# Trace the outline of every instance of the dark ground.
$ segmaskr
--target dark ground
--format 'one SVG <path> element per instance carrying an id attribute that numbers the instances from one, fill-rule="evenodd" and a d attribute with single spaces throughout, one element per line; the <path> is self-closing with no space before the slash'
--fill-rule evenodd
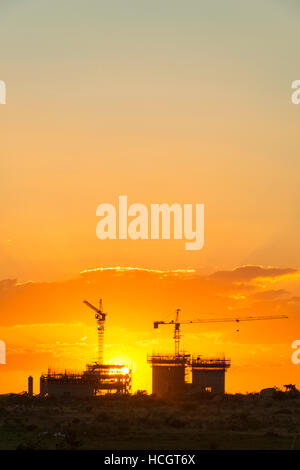
<path id="1" fill-rule="evenodd" d="M 25 395 L 0 397 L 0 450 L 13 449 L 101 449 L 105 450 L 170 449 L 300 449 L 300 393 L 278 391 L 268 398 L 257 395 L 227 395 L 221 398 L 205 395 L 179 401 L 168 402 L 149 396 L 138 395 L 130 396 L 108 396 L 85 399 L 70 399 L 30 398 Z"/>

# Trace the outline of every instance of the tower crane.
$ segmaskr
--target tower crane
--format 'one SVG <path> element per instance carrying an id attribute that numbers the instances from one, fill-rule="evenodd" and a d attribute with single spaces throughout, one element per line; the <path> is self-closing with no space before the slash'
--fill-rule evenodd
<path id="1" fill-rule="evenodd" d="M 174 325 L 174 334 L 173 338 L 175 343 L 175 356 L 180 356 L 180 345 L 181 331 L 180 329 L 182 324 L 207 323 L 235 322 L 238 323 L 242 321 L 272 320 L 286 319 L 289 317 L 285 315 L 253 316 L 241 317 L 215 318 L 201 319 L 180 321 L 179 319 L 180 309 L 176 309 L 176 319 L 168 322 L 164 321 L 154 321 L 154 328 L 157 329 L 161 325 Z"/>
<path id="2" fill-rule="evenodd" d="M 97 321 L 98 343 L 98 362 L 99 364 L 103 364 L 103 356 L 104 334 L 104 327 L 106 316 L 107 314 L 103 312 L 102 301 L 102 299 L 100 299 L 99 304 L 99 308 L 96 307 L 86 300 L 83 301 L 83 303 L 96 312 L 95 317 Z"/>

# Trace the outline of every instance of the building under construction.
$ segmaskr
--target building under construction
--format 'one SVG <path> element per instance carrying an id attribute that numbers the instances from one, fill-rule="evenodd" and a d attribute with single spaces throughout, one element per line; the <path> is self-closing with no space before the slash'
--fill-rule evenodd
<path id="1" fill-rule="evenodd" d="M 44 396 L 78 396 L 76 397 L 92 396 L 105 393 L 129 393 L 131 390 L 131 373 L 129 369 L 123 365 L 117 364 L 104 364 L 100 365 L 96 363 L 87 366 L 86 370 L 82 372 L 68 372 L 60 373 L 49 369 L 47 373 L 40 376 L 40 394 Z"/>
<path id="2" fill-rule="evenodd" d="M 206 358 L 200 355 L 194 356 L 180 352 L 181 325 L 196 323 L 233 322 L 260 320 L 281 319 L 288 317 L 281 315 L 235 318 L 217 318 L 179 321 L 180 310 L 178 309 L 174 320 L 168 322 L 164 321 L 155 321 L 153 327 L 157 329 L 161 325 L 172 325 L 174 328 L 175 354 L 168 355 L 153 354 L 147 358 L 152 367 L 152 393 L 160 397 L 172 397 L 181 396 L 188 393 L 209 392 L 216 394 L 225 394 L 225 374 L 230 366 L 230 360 L 224 357 L 212 358 Z M 87 365 L 86 370 L 79 372 L 61 372 L 49 370 L 40 377 L 40 395 L 45 396 L 89 396 L 106 393 L 131 393 L 132 372 L 123 364 L 105 364 L 103 358 L 104 328 L 106 317 L 102 307 L 102 301 L 100 300 L 99 308 L 86 301 L 83 302 L 95 312 L 95 317 L 97 322 L 98 344 L 98 361 Z M 32 395 L 32 381 L 30 381 L 28 393 Z"/>
<path id="3" fill-rule="evenodd" d="M 107 393 L 130 393 L 132 376 L 131 371 L 123 364 L 104 364 L 103 358 L 104 326 L 106 315 L 103 311 L 102 304 L 102 300 L 100 300 L 99 309 L 86 301 L 83 302 L 95 311 L 95 317 L 97 321 L 98 343 L 98 361 L 92 364 L 88 364 L 85 371 L 79 372 L 74 372 L 68 371 L 60 372 L 49 369 L 47 373 L 42 374 L 40 378 L 40 396 L 69 396 L 84 397 Z"/>
<path id="4" fill-rule="evenodd" d="M 210 392 L 216 394 L 225 394 L 225 373 L 230 366 L 230 360 L 223 358 L 205 358 L 198 356 L 193 356 L 189 354 L 169 355 L 152 354 L 147 358 L 152 367 L 152 393 L 157 396 L 165 398 L 168 397 L 173 398 L 179 396 L 200 392 Z"/>
<path id="5" fill-rule="evenodd" d="M 225 394 L 225 374 L 231 364 L 230 360 L 223 357 L 206 358 L 200 355 L 194 356 L 180 352 L 181 324 L 205 323 L 228 322 L 234 322 L 260 320 L 270 320 L 288 318 L 284 315 L 235 318 L 217 318 L 180 321 L 179 316 L 180 310 L 177 308 L 175 320 L 169 321 L 154 321 L 154 328 L 156 329 L 161 325 L 172 325 L 174 328 L 175 354 L 153 354 L 148 357 L 148 362 L 152 367 L 152 393 L 159 397 L 176 397 L 201 392 L 210 392 L 214 394 Z"/>
<path id="6" fill-rule="evenodd" d="M 225 373 L 230 366 L 230 360 L 223 358 L 204 358 L 200 356 L 196 357 L 192 357 L 190 361 L 190 365 L 192 373 L 192 380 L 191 389 L 196 392 L 201 391 L 211 392 L 217 394 L 225 394 Z"/>

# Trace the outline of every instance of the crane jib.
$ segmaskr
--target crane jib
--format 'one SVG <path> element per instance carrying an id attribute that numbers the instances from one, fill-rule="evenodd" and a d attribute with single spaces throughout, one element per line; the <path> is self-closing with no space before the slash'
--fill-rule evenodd
<path id="1" fill-rule="evenodd" d="M 180 326 L 183 324 L 208 323 L 213 323 L 234 322 L 238 323 L 242 321 L 274 320 L 285 319 L 289 317 L 286 315 L 268 315 L 241 317 L 231 317 L 200 319 L 191 320 L 179 321 L 179 314 L 181 310 L 177 308 L 176 313 L 176 319 L 168 322 L 162 321 L 155 321 L 153 325 L 155 329 L 158 329 L 159 325 L 174 325 L 174 334 L 173 338 L 175 341 L 175 356 L 178 356 L 180 353 Z"/>

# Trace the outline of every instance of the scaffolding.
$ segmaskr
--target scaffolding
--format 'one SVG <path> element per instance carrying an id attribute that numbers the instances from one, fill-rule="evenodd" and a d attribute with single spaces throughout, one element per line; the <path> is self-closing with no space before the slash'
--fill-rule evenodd
<path id="1" fill-rule="evenodd" d="M 97 380 L 98 391 L 107 390 L 105 391 L 111 392 L 115 391 L 125 393 L 130 393 L 132 385 L 132 371 L 123 364 L 101 364 L 95 363 L 93 364 L 88 364 L 85 372 L 83 373 L 85 377 L 91 376 L 96 378 Z"/>
<path id="2" fill-rule="evenodd" d="M 59 395 L 65 395 L 84 396 L 97 395 L 103 393 L 120 393 L 127 394 L 131 392 L 132 378 L 132 371 L 122 364 L 101 364 L 96 363 L 92 364 L 88 364 L 85 371 L 81 372 L 71 371 L 67 371 L 63 372 L 53 371 L 49 369 L 47 373 L 42 374 L 40 380 L 40 394 L 52 396 Z"/>
<path id="3" fill-rule="evenodd" d="M 205 357 L 198 355 L 192 355 L 187 353 L 177 354 L 162 354 L 154 353 L 147 356 L 147 361 L 152 367 L 152 393 L 160 397 L 174 397 L 196 392 L 211 392 L 221 394 L 225 393 L 225 374 L 231 363 L 230 359 L 225 359 L 225 357 Z M 191 382 L 187 378 L 192 377 Z"/>
<path id="4" fill-rule="evenodd" d="M 229 359 L 225 359 L 225 357 L 206 358 L 201 356 L 192 356 L 190 362 L 190 366 L 193 368 L 214 369 L 227 369 L 229 368 L 231 364 L 231 360 Z"/>
<path id="5" fill-rule="evenodd" d="M 155 353 L 151 354 L 147 354 L 147 362 L 156 365 L 168 365 L 166 364 L 175 365 L 184 365 L 188 363 L 190 360 L 191 356 L 192 355 L 183 353 L 178 355 L 170 354 L 160 354 Z"/>

